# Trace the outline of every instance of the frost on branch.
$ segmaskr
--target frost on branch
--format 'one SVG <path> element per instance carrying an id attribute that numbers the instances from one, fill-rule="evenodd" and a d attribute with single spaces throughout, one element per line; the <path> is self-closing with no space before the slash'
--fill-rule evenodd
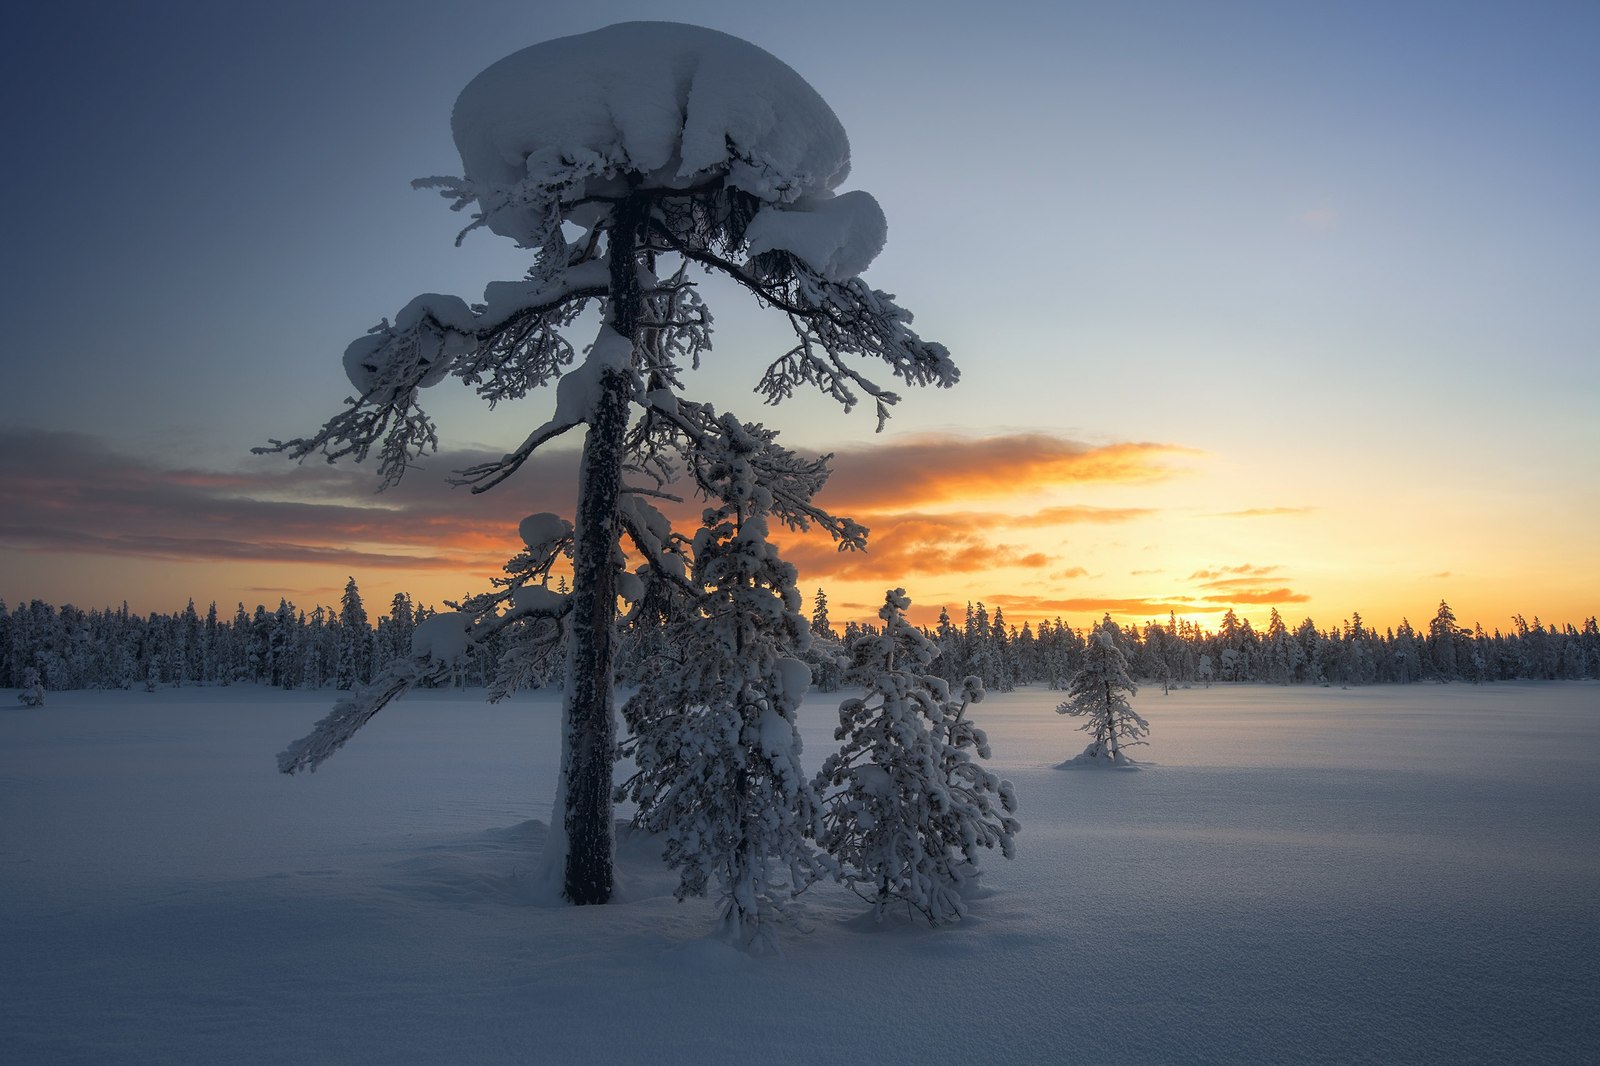
<path id="1" fill-rule="evenodd" d="M 843 701 L 835 738 L 844 742 L 839 752 L 828 757 L 817 777 L 817 791 L 826 794 L 823 845 L 840 863 L 839 877 L 871 902 L 880 920 L 886 906 L 899 899 L 922 913 L 932 925 L 955 920 L 966 914 L 962 893 L 972 887 L 979 872 L 980 849 L 998 848 L 1009 859 L 1019 824 L 1013 816 L 1017 806 L 1012 786 L 981 767 L 974 759 L 990 756 L 985 735 L 964 715 L 968 706 L 984 696 L 981 681 L 969 676 L 955 695 L 946 681 L 929 671 L 939 652 L 932 641 L 903 618 L 910 602 L 901 588 L 886 594 L 883 633 L 863 636 L 851 647 L 852 667 L 846 679 L 864 685 L 865 697 Z"/>

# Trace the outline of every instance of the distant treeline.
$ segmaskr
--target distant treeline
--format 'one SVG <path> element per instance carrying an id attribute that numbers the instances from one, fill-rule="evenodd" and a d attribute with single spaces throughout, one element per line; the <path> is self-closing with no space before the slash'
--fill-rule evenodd
<path id="1" fill-rule="evenodd" d="M 1514 615 L 1511 633 L 1459 626 L 1449 605 L 1442 600 L 1436 615 L 1421 632 L 1406 621 L 1382 632 L 1367 626 L 1357 612 L 1340 627 L 1322 630 L 1309 617 L 1291 629 L 1274 608 L 1265 631 L 1228 610 L 1215 632 L 1176 618 L 1111 629 L 1137 679 L 1154 684 L 1206 684 L 1214 681 L 1344 685 L 1446 681 L 1542 680 L 1600 678 L 1600 627 L 1591 616 L 1580 630 L 1569 624 L 1559 628 Z M 1004 691 L 1022 683 L 1063 687 L 1081 665 L 1087 630 L 1075 630 L 1058 619 L 1035 628 L 1009 626 L 998 608 L 991 619 L 980 602 L 958 623 L 942 612 L 938 625 L 927 631 L 943 652 L 934 667 L 949 680 L 976 674 L 990 690 Z M 857 627 L 851 625 L 839 637 L 847 645 Z"/>
<path id="2" fill-rule="evenodd" d="M 202 616 L 191 601 L 181 613 L 140 615 L 123 608 L 87 611 L 33 600 L 12 610 L 0 599 L 0 688 L 20 688 L 38 681 L 47 690 L 251 683 L 290 688 L 348 687 L 368 681 L 391 660 L 410 655 L 414 628 L 434 612 L 399 593 L 373 625 L 353 579 L 337 608 L 318 606 L 307 612 L 282 599 L 276 609 L 237 607 L 231 616 L 220 615 L 214 603 Z M 1379 633 L 1355 614 L 1341 626 L 1322 631 L 1309 617 L 1291 630 L 1274 609 L 1265 631 L 1228 611 L 1215 632 L 1174 617 L 1116 631 L 1136 677 L 1153 684 L 1206 684 L 1214 681 L 1346 685 L 1448 681 L 1600 678 L 1600 628 L 1591 616 L 1580 629 L 1514 618 L 1511 632 L 1460 627 L 1446 602 L 1421 632 L 1407 622 Z M 1005 691 L 1021 684 L 1064 685 L 1081 664 L 1087 632 L 1056 621 L 1016 628 L 980 603 L 969 605 L 959 623 L 943 611 L 937 625 L 924 630 L 943 652 L 933 668 L 952 682 L 975 674 L 989 690 Z M 813 646 L 808 655 L 818 687 L 831 691 L 845 682 L 843 659 L 852 640 L 875 630 L 854 621 L 839 631 L 830 623 L 825 592 L 818 590 L 812 615 Z M 655 657 L 680 653 L 664 645 L 662 620 L 638 616 L 626 619 L 618 660 L 619 682 L 637 681 Z M 486 685 L 495 677 L 504 648 L 493 641 L 472 651 L 452 674 L 456 685 Z"/>

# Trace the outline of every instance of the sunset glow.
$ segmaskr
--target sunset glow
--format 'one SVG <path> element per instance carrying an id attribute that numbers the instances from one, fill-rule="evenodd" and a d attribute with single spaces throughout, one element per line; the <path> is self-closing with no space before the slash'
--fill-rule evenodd
<path id="1" fill-rule="evenodd" d="M 852 135 L 852 187 L 873 189 L 889 217 L 889 246 L 865 276 L 915 311 L 918 332 L 948 345 L 962 374 L 954 390 L 907 390 L 884 431 L 812 394 L 767 408 L 749 391 L 786 340 L 747 293 L 707 282 L 716 347 L 684 393 L 775 427 L 793 450 L 835 457 L 821 504 L 872 529 L 867 553 L 841 553 L 818 533 L 780 537 L 807 596 L 825 587 L 837 620 L 872 618 L 887 586 L 907 588 L 918 624 L 981 600 L 1010 622 L 1187 619 L 1211 628 L 1228 609 L 1262 627 L 1272 611 L 1328 629 L 1357 611 L 1379 628 L 1427 619 L 1447 599 L 1463 624 L 1507 629 L 1514 614 L 1577 625 L 1600 608 L 1600 361 L 1594 354 L 1600 77 L 1584 44 L 1597 33 L 1595 10 L 1464 4 L 1434 18 L 1423 8 L 1156 5 L 1150 18 L 1114 6 L 1004 5 L 982 20 L 935 4 L 909 26 L 888 13 L 826 3 L 803 14 L 691 6 L 671 16 L 716 26 L 776 52 L 819 89 Z M 6 421 L 0 428 L 0 598 L 163 612 L 196 602 L 329 604 L 352 575 L 375 610 L 401 590 L 430 605 L 483 590 L 516 545 L 517 520 L 535 510 L 572 514 L 576 441 L 564 439 L 495 491 L 475 496 L 444 483 L 450 471 L 500 456 L 549 413 L 547 392 L 490 411 L 457 382 L 431 390 L 443 449 L 383 494 L 368 467 L 250 456 L 252 445 L 312 430 L 341 407 L 343 346 L 418 291 L 478 296 L 486 279 L 520 277 L 528 255 L 480 232 L 451 247 L 464 219 L 406 185 L 413 176 L 457 173 L 448 109 L 463 83 L 513 41 L 544 39 L 651 12 L 628 2 L 592 10 L 496 9 L 493 36 L 406 2 L 328 24 L 304 11 L 112 11 L 65 56 L 15 55 L 6 72 L 26 160 L 8 178 Z M 16 40 L 60 39 L 62 17 L 37 9 Z M 692 527 L 698 501 L 670 508 Z M 105 159 L 143 161 L 105 176 Z"/>

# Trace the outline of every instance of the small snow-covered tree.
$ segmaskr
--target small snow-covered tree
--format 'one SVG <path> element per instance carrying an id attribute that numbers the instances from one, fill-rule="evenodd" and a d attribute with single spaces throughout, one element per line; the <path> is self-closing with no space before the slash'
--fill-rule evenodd
<path id="1" fill-rule="evenodd" d="M 980 678 L 968 676 L 956 692 L 930 668 L 940 653 L 934 641 L 904 619 L 910 601 L 902 588 L 886 594 L 882 633 L 862 636 L 852 645 L 848 680 L 865 686 L 865 697 L 843 701 L 835 738 L 844 742 L 840 751 L 827 757 L 817 777 L 817 791 L 827 793 L 822 843 L 838 862 L 840 878 L 871 902 L 879 919 L 890 902 L 903 900 L 935 925 L 960 918 L 965 912 L 962 893 L 978 872 L 981 849 L 999 848 L 1010 859 L 1018 826 L 1013 786 L 977 764 L 991 755 L 985 734 L 966 717 L 967 707 L 985 695 Z"/>
<path id="2" fill-rule="evenodd" d="M 844 658 L 841 637 L 831 624 L 825 590 L 819 587 L 815 593 L 813 609 L 810 621 L 811 642 L 805 657 L 811 668 L 813 685 L 820 692 L 836 692 L 843 680 Z"/>
<path id="3" fill-rule="evenodd" d="M 1082 666 L 1067 685 L 1068 698 L 1056 708 L 1058 713 L 1086 719 L 1079 729 L 1091 735 L 1091 741 L 1075 761 L 1121 765 L 1131 762 L 1122 748 L 1145 743 L 1149 723 L 1133 709 L 1128 697 L 1137 693 L 1137 686 L 1129 675 L 1127 661 L 1115 638 L 1116 624 L 1107 616 L 1089 635 Z"/>
<path id="4" fill-rule="evenodd" d="M 467 230 L 486 228 L 532 250 L 534 262 L 525 279 L 490 283 L 480 304 L 437 294 L 421 295 L 347 348 L 343 362 L 357 395 L 313 436 L 271 443 L 270 451 L 362 460 L 376 448 L 386 484 L 437 443 L 436 427 L 418 404 L 419 391 L 454 375 L 492 405 L 555 384 L 551 415 L 503 458 L 459 472 L 459 483 L 485 491 L 515 474 L 538 448 L 577 428 L 585 429 L 575 516 L 572 594 L 561 610 L 569 630 L 558 807 L 546 851 L 563 868 L 563 894 L 575 903 L 605 903 L 612 891 L 613 680 L 621 535 L 659 568 L 623 505 L 625 468 L 662 484 L 720 437 L 717 412 L 679 396 L 684 377 L 710 348 L 711 320 L 690 269 L 722 277 L 786 317 L 795 344 L 766 367 L 757 389 L 771 403 L 812 385 L 848 409 L 865 397 L 876 407 L 880 428 L 898 398 L 860 365 L 880 360 L 906 384 L 950 386 L 959 376 L 946 350 L 914 334 L 908 312 L 858 278 L 884 245 L 886 219 L 866 191 L 835 192 L 849 171 L 849 142 L 837 118 L 813 88 L 781 61 L 742 40 L 698 27 L 654 22 L 622 24 L 529 47 L 488 67 L 463 89 L 451 118 L 465 176 L 420 180 L 475 213 Z M 287 773 L 316 765 L 424 668 L 401 666 L 393 676 L 373 682 L 359 708 L 331 717 L 279 764 Z M 783 520 L 819 524 L 849 548 L 863 545 L 865 530 L 800 500 L 775 499 L 772 513 Z M 581 357 L 566 334 L 586 309 L 599 310 L 599 329 Z M 485 639 L 497 629 L 479 617 L 471 639 Z"/>
<path id="5" fill-rule="evenodd" d="M 18 694 L 19 701 L 26 706 L 35 707 L 45 705 L 45 691 L 38 670 L 32 667 L 28 667 L 23 670 L 21 689 Z"/>
<path id="6" fill-rule="evenodd" d="M 810 684 L 810 669 L 797 655 L 810 640 L 793 567 L 781 560 L 767 537 L 773 483 L 807 494 L 820 484 L 818 469 L 801 465 L 783 477 L 761 467 L 773 455 L 770 432 L 723 417 L 723 449 L 702 453 L 695 480 L 714 494 L 719 505 L 706 511 L 691 547 L 690 606 L 669 623 L 668 659 L 622 707 L 632 734 L 622 747 L 637 769 L 618 789 L 617 797 L 637 803 L 634 825 L 665 837 L 664 859 L 679 872 L 678 898 L 702 895 L 713 887 L 720 898 L 722 933 L 737 945 L 758 950 L 774 947 L 774 921 L 782 915 L 786 896 L 809 886 L 825 869 L 811 842 L 820 827 L 818 800 L 800 762 L 801 742 L 793 717 Z"/>

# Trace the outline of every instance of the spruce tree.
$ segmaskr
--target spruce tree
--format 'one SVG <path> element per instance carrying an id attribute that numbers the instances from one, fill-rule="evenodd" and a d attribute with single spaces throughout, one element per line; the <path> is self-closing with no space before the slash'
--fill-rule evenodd
<path id="1" fill-rule="evenodd" d="M 370 625 L 359 590 L 353 577 L 349 577 L 343 593 L 339 618 L 339 638 L 337 668 L 337 687 L 347 690 L 371 680 L 372 643 L 373 639 Z"/>
<path id="2" fill-rule="evenodd" d="M 1143 738 L 1148 734 L 1149 723 L 1133 709 L 1128 698 L 1137 692 L 1137 686 L 1129 676 L 1127 660 L 1115 640 L 1116 627 L 1108 615 L 1090 634 L 1081 667 L 1068 684 L 1068 698 L 1056 708 L 1058 713 L 1086 719 L 1079 729 L 1091 735 L 1091 741 L 1073 761 L 1122 765 L 1132 762 L 1123 751 L 1124 747 L 1147 743 Z"/>
<path id="3" fill-rule="evenodd" d="M 844 647 L 839 634 L 832 626 L 825 591 L 819 587 L 816 592 L 810 623 L 811 642 L 804 658 L 811 667 L 813 685 L 819 692 L 833 692 L 838 690 L 843 679 Z"/>
<path id="4" fill-rule="evenodd" d="M 840 751 L 827 757 L 817 777 L 817 790 L 827 794 L 822 843 L 838 863 L 838 877 L 872 903 L 877 918 L 892 901 L 903 901 L 935 925 L 960 918 L 966 910 L 962 894 L 978 874 L 981 850 L 997 848 L 1010 859 L 1018 827 L 1013 787 L 976 763 L 990 756 L 986 735 L 966 717 L 967 708 L 985 695 L 980 678 L 969 677 L 955 690 L 931 669 L 940 652 L 932 639 L 904 619 L 911 602 L 902 588 L 886 593 L 882 633 L 862 636 L 851 647 L 849 681 L 865 686 L 865 697 L 843 701 L 835 738 L 843 742 Z"/>
<path id="5" fill-rule="evenodd" d="M 737 945 L 757 951 L 775 948 L 775 921 L 783 916 L 787 898 L 811 884 L 825 868 L 811 841 L 820 828 L 820 808 L 811 782 L 802 769 L 795 713 L 810 683 L 810 669 L 796 655 L 810 640 L 793 567 L 783 561 L 768 540 L 767 492 L 757 478 L 761 458 L 771 450 L 771 434 L 753 426 L 738 427 L 725 415 L 727 447 L 698 469 L 697 480 L 718 499 L 692 541 L 689 604 L 670 625 L 671 658 L 622 708 L 631 732 L 621 751 L 634 760 L 637 771 L 618 788 L 617 798 L 636 802 L 635 826 L 665 837 L 665 862 L 679 872 L 678 898 L 717 892 L 722 934 Z M 777 484 L 810 495 L 802 472 Z"/>

